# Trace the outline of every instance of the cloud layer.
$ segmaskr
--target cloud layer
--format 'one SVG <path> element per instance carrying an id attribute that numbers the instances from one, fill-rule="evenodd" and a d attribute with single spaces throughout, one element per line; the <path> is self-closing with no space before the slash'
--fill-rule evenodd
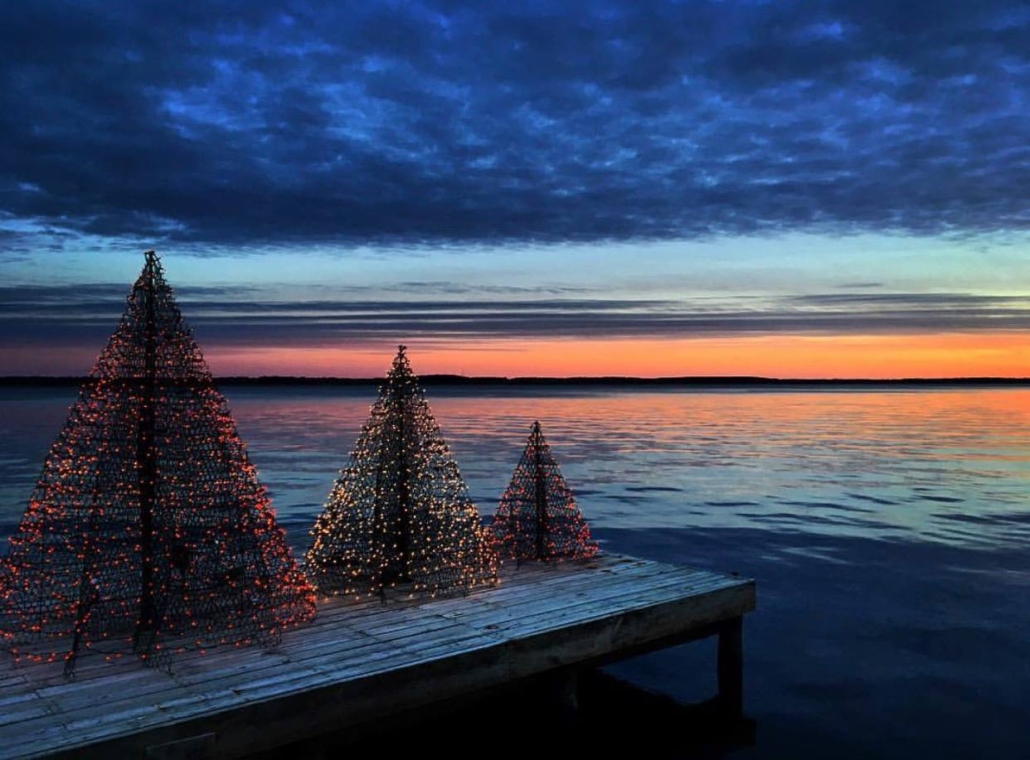
<path id="1" fill-rule="evenodd" d="M 329 346 L 412 339 L 476 341 L 480 339 L 737 337 L 751 335 L 865 335 L 1030 332 L 1030 297 L 977 295 L 962 293 L 863 293 L 717 298 L 702 298 L 686 301 L 635 299 L 552 298 L 392 300 L 352 298 L 345 300 L 273 301 L 259 287 L 243 293 L 214 287 L 178 289 L 178 302 L 202 341 L 220 346 Z M 0 349 L 29 348 L 40 345 L 101 347 L 114 327 L 124 304 L 124 288 L 112 285 L 24 288 L 0 288 Z"/>
<path id="2" fill-rule="evenodd" d="M 1030 184 L 1030 11 L 1018 1 L 785 0 L 781 2 L 554 2 L 505 4 L 418 0 L 401 3 L 222 2 L 205 4 L 35 0 L 0 4 L 0 253 L 99 240 L 145 240 L 185 247 L 387 243 L 405 245 L 624 240 L 803 230 L 979 234 L 1030 228 L 1026 189 Z"/>

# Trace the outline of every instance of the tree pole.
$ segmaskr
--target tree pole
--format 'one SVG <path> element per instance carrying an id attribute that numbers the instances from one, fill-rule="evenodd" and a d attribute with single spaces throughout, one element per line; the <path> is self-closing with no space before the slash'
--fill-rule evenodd
<path id="1" fill-rule="evenodd" d="M 409 428 L 410 417 L 413 412 L 409 407 L 413 396 L 410 388 L 395 388 L 394 405 L 398 416 L 397 455 L 396 459 L 398 470 L 398 496 L 399 506 L 397 542 L 400 573 L 399 581 L 410 581 L 411 519 L 410 490 L 410 467 L 409 442 L 411 435 Z M 404 360 L 405 345 L 399 346 L 398 361 Z M 410 383 L 410 372 L 405 381 Z"/>
<path id="2" fill-rule="evenodd" d="M 547 529 L 547 504 L 546 481 L 544 474 L 541 450 L 542 437 L 539 422 L 535 422 L 532 433 L 534 444 L 534 465 L 536 528 L 536 554 L 538 559 L 547 559 L 546 547 Z"/>
<path id="3" fill-rule="evenodd" d="M 137 463 L 139 475 L 141 586 L 139 618 L 134 636 L 134 647 L 139 647 L 142 635 L 156 633 L 155 576 L 155 561 L 153 541 L 157 462 L 155 438 L 156 331 L 155 276 L 158 263 L 154 251 L 148 251 L 142 288 L 145 300 L 144 345 L 144 364 L 141 382 L 140 424 L 137 439 Z"/>

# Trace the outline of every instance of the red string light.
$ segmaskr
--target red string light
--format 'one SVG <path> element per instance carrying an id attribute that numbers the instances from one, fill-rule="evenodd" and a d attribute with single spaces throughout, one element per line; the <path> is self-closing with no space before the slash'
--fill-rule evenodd
<path id="1" fill-rule="evenodd" d="M 588 526 L 542 432 L 540 422 L 534 422 L 525 448 L 508 487 L 502 497 L 491 527 L 496 539 L 499 553 L 504 559 L 553 561 L 589 558 L 599 551 L 598 545 L 592 540 Z"/>
<path id="2" fill-rule="evenodd" d="M 0 638 L 16 656 L 44 662 L 64 658 L 68 676 L 85 650 L 101 650 L 109 659 L 132 651 L 148 663 L 169 667 L 172 652 L 225 644 L 273 643 L 283 630 L 311 619 L 315 611 L 313 589 L 299 570 L 230 413 L 177 306 L 156 254 L 148 252 L 142 273 L 129 295 L 125 314 L 82 388 L 50 453 L 0 571 Z"/>

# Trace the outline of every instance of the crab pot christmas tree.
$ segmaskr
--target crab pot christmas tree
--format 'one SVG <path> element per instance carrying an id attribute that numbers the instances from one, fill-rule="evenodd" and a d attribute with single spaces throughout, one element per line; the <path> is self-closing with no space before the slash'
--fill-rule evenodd
<path id="1" fill-rule="evenodd" d="M 64 426 L 45 461 L 41 475 L 0 570 L 0 637 L 16 656 L 45 661 L 64 659 L 66 675 L 72 675 L 78 656 L 90 649 L 114 657 L 135 653 L 147 663 L 169 667 L 174 651 L 225 644 L 274 643 L 281 632 L 314 616 L 314 592 L 296 564 L 222 397 L 165 281 L 158 256 L 147 251 L 143 271 L 129 295 L 125 314 L 82 388 Z"/>
<path id="2" fill-rule="evenodd" d="M 591 538 L 589 528 L 542 433 L 540 423 L 534 422 L 524 451 L 507 488 L 501 499 L 491 527 L 497 541 L 498 551 L 502 558 L 551 561 L 588 558 L 598 553 L 598 546 Z"/>
<path id="3" fill-rule="evenodd" d="M 474 586 L 496 580 L 496 556 L 457 465 L 443 439 L 402 345 L 348 462 L 333 487 L 324 510 L 311 530 L 315 541 L 307 554 L 307 569 L 321 591 L 328 594 L 384 594 L 387 588 L 402 587 L 425 593 L 467 592 Z"/>

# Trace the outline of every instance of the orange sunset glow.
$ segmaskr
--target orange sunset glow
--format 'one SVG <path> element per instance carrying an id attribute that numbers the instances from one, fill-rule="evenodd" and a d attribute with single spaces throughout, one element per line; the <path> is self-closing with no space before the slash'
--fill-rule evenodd
<path id="1" fill-rule="evenodd" d="M 449 345 L 438 340 L 420 345 L 418 340 L 409 341 L 412 362 L 420 374 L 455 374 L 475 376 L 527 376 L 552 377 L 620 375 L 642 377 L 706 376 L 757 376 L 793 379 L 801 378 L 1024 377 L 1030 374 L 1030 334 L 961 334 L 953 335 L 831 336 L 778 336 L 683 339 L 573 339 L 468 341 Z M 381 345 L 227 348 L 208 350 L 208 360 L 217 375 L 287 375 L 349 377 L 379 377 L 388 365 L 393 344 Z"/>

